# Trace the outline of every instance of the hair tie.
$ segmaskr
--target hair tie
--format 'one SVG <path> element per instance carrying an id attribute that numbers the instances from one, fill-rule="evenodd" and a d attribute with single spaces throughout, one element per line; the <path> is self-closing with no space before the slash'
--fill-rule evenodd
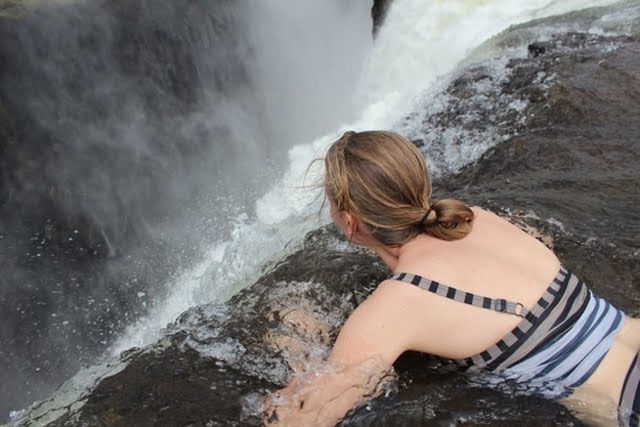
<path id="1" fill-rule="evenodd" d="M 426 212 L 422 218 L 419 223 L 419 225 L 426 226 L 431 226 L 436 224 L 425 224 L 424 222 L 428 217 L 430 213 L 431 213 L 433 209 L 433 204 Z"/>

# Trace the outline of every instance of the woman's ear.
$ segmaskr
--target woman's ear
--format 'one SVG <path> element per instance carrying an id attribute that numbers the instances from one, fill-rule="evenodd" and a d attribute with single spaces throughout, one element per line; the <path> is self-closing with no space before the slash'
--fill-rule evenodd
<path id="1" fill-rule="evenodd" d="M 354 235 L 358 230 L 359 228 L 359 223 L 357 219 L 351 214 L 347 212 L 344 212 L 344 218 L 346 225 L 347 236 L 349 240 L 353 240 L 352 239 Z"/>

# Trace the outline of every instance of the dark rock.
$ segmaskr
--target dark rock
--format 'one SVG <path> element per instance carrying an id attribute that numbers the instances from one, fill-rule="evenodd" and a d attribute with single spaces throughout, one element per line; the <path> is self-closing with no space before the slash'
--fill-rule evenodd
<path id="1" fill-rule="evenodd" d="M 393 0 L 374 0 L 372 6 L 371 11 L 372 23 L 373 21 L 372 30 L 372 34 L 375 38 L 379 30 L 379 29 L 384 23 L 388 10 L 392 4 Z"/>
<path id="2" fill-rule="evenodd" d="M 535 43 L 529 44 L 527 48 L 530 56 L 536 57 L 545 53 L 548 46 L 546 43 L 541 42 L 537 42 Z"/>
<path id="3" fill-rule="evenodd" d="M 143 241 L 149 228 L 173 213 L 173 207 L 196 196 L 196 184 L 188 179 L 203 166 L 199 159 L 211 149 L 203 141 L 227 139 L 224 128 L 193 138 L 181 134 L 180 124 L 188 122 L 190 114 L 201 111 L 205 96 L 227 96 L 250 85 L 241 57 L 249 48 L 237 32 L 241 5 L 219 0 L 216 5 L 218 14 L 213 14 L 207 2 L 166 3 L 149 0 L 136 1 L 102 0 L 66 5 L 42 6 L 20 18 L 0 18 L 0 137 L 6 135 L 0 143 L 0 209 L 13 227 L 29 233 L 41 232 L 47 227 L 55 232 L 46 234 L 49 244 L 101 257 L 118 255 L 122 247 Z M 202 59 L 200 45 L 216 45 L 211 58 Z M 72 246 L 65 237 L 75 230 L 77 234 Z M 187 183 L 181 192 L 171 190 L 178 182 Z"/>
<path id="4" fill-rule="evenodd" d="M 639 217 L 635 213 L 635 201 L 640 198 L 640 172 L 636 166 L 640 160 L 640 92 L 634 88 L 640 87 L 640 77 L 634 70 L 640 69 L 640 41 L 634 38 L 568 34 L 566 39 L 558 35 L 551 43 L 557 47 L 536 58 L 512 60 L 507 66 L 511 76 L 497 93 L 508 94 L 527 101 L 527 106 L 520 115 L 524 120 L 523 124 L 510 125 L 513 135 L 486 152 L 479 161 L 465 168 L 458 176 L 441 181 L 441 189 L 481 205 L 488 205 L 500 211 L 516 211 L 527 212 L 549 222 L 545 228 L 555 236 L 555 247 L 564 262 L 582 276 L 595 290 L 631 314 L 636 313 L 640 298 L 640 263 L 636 236 L 640 233 Z M 461 127 L 454 116 L 447 116 L 439 126 Z M 480 111 L 475 126 L 486 126 L 487 117 Z M 452 104 L 465 102 L 464 98 L 454 97 Z M 539 221 L 529 221 L 537 227 L 544 227 Z M 539 90 L 543 75 L 545 90 Z M 616 46 L 604 51 L 601 46 Z"/>
<path id="5" fill-rule="evenodd" d="M 216 166 L 203 160 L 219 148 L 219 158 L 236 143 L 224 126 L 185 131 L 191 115 L 202 110 L 205 96 L 229 97 L 233 91 L 244 90 L 250 85 L 241 60 L 248 50 L 239 21 L 244 3 L 224 0 L 179 2 L 111 0 L 53 2 L 41 1 L 1 0 L 0 5 L 0 264 L 4 273 L 0 279 L 0 341 L 3 351 L 0 369 L 0 418 L 10 411 L 49 394 L 54 387 L 97 356 L 130 323 L 148 310 L 138 293 L 147 295 L 196 253 L 195 244 L 186 242 L 194 231 L 185 226 L 182 236 L 158 235 L 155 231 L 170 217 L 180 221 L 186 202 L 211 193 L 196 176 L 206 174 L 215 180 Z M 208 104 L 209 120 L 215 116 L 214 102 Z M 142 263 L 130 261 L 141 254 Z"/>
<path id="6" fill-rule="evenodd" d="M 241 423 L 242 399 L 251 399 L 251 393 L 262 393 L 286 383 L 292 373 L 302 371 L 326 355 L 341 325 L 349 314 L 381 280 L 387 277 L 389 271 L 371 254 L 354 248 L 345 250 L 348 244 L 338 239 L 336 228 L 330 227 L 308 234 L 302 249 L 273 266 L 253 286 L 238 293 L 225 306 L 214 304 L 196 307 L 185 312 L 167 331 L 166 338 L 150 348 L 130 351 L 120 357 L 129 364 L 113 375 L 105 377 L 82 400 L 87 400 L 79 411 L 67 407 L 57 408 L 67 413 L 52 425 L 137 425 L 152 424 L 237 425 Z M 38 422 L 49 421 L 55 412 L 46 402 L 32 412 L 39 414 Z M 248 414 L 242 423 L 250 422 L 252 414 Z"/>
<path id="7" fill-rule="evenodd" d="M 389 272 L 372 253 L 352 247 L 339 237 L 333 226 L 309 234 L 301 249 L 275 265 L 251 287 L 234 296 L 226 306 L 211 304 L 190 309 L 168 328 L 165 338 L 148 348 L 131 350 L 112 363 L 111 371 L 78 398 L 75 407 L 60 396 L 33 408 L 31 421 L 55 426 L 196 425 L 260 425 L 256 410 L 261 397 L 285 384 L 292 374 L 303 372 L 326 356 L 341 325 L 349 314 Z M 340 425 L 385 425 L 402 423 L 455 422 L 465 419 L 475 422 L 507 423 L 514 422 L 572 425 L 575 420 L 558 405 L 538 398 L 506 396 L 496 391 L 471 387 L 464 376 L 437 372 L 437 359 L 415 353 L 407 353 L 395 363 L 398 371 L 398 392 L 375 400 L 368 408 L 354 411 Z"/>

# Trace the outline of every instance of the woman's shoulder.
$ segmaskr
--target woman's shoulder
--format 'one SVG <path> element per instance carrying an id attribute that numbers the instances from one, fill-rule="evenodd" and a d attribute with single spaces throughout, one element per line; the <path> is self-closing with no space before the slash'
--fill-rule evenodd
<path id="1" fill-rule="evenodd" d="M 511 220 L 492 211 L 478 206 L 472 206 L 471 208 L 475 215 L 474 224 L 480 224 L 483 226 L 487 226 L 504 229 L 512 232 L 523 233 L 522 229 L 515 224 Z"/>
<path id="2" fill-rule="evenodd" d="M 472 207 L 476 215 L 477 222 L 474 222 L 475 241 L 482 249 L 481 257 L 489 255 L 497 259 L 507 260 L 520 271 L 552 271 L 556 273 L 561 263 L 553 251 L 548 238 L 539 230 L 523 221 L 513 221 L 481 207 Z"/>
<path id="3" fill-rule="evenodd" d="M 503 221 L 507 221 L 492 211 L 482 207 L 480 206 L 474 205 L 469 208 L 474 212 L 476 219 L 480 217 L 489 218 Z"/>

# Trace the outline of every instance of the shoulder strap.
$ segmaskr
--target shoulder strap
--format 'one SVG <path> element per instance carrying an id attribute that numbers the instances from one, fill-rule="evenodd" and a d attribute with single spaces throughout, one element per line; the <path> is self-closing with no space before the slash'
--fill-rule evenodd
<path id="1" fill-rule="evenodd" d="M 390 279 L 406 282 L 441 296 L 460 302 L 482 308 L 515 315 L 523 318 L 530 312 L 520 302 L 516 303 L 503 299 L 494 299 L 469 293 L 425 278 L 421 276 L 408 273 L 399 273 L 392 276 Z"/>

